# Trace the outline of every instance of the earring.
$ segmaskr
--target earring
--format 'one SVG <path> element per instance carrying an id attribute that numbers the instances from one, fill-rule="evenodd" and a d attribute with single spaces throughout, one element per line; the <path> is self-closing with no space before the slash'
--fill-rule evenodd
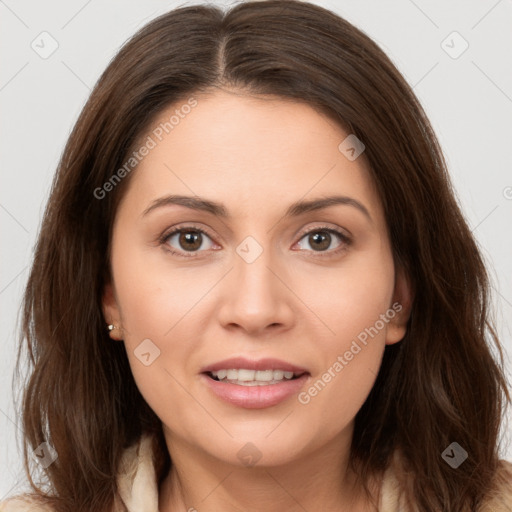
<path id="1" fill-rule="evenodd" d="M 109 333 L 110 338 L 114 340 L 122 340 L 122 328 L 117 326 L 114 324 L 107 324 L 107 328 Z M 117 334 L 113 334 L 116 329 L 118 332 Z"/>

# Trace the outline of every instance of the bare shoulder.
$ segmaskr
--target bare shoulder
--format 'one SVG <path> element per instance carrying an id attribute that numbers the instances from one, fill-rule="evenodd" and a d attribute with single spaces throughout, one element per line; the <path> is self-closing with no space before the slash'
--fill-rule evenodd
<path id="1" fill-rule="evenodd" d="M 497 512 L 508 512 L 512 511 L 512 463 L 505 460 L 500 460 L 498 468 L 496 472 L 492 490 L 489 494 L 485 502 L 481 508 L 482 512 L 486 512 L 487 510 Z"/>
<path id="2" fill-rule="evenodd" d="M 27 494 L 13 497 L 1 502 L 0 503 L 0 512 L 53 512 L 52 508 L 45 504 L 38 498 L 36 496 Z"/>

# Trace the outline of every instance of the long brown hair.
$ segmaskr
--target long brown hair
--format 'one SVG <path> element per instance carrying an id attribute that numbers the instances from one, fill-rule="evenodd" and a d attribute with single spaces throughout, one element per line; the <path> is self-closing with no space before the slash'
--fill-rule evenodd
<path id="1" fill-rule="evenodd" d="M 72 132 L 60 162 L 47 205 L 24 298 L 19 363 L 24 345 L 30 362 L 21 405 L 26 473 L 34 490 L 59 511 L 110 511 L 116 490 L 115 475 L 122 452 L 144 433 L 154 433 L 158 481 L 162 482 L 171 464 L 162 433 L 161 422 L 140 395 L 132 376 L 123 344 L 110 341 L 101 309 L 101 296 L 110 277 L 109 244 L 115 212 L 133 170 L 100 199 L 97 192 L 125 162 L 137 141 L 162 109 L 218 86 L 302 101 L 322 110 L 361 139 L 385 211 L 395 262 L 408 276 L 416 293 L 406 336 L 400 343 L 387 347 L 377 382 L 356 417 L 351 460 L 363 483 L 387 467 L 395 450 L 400 450 L 407 470 L 416 476 L 408 497 L 420 512 L 474 510 L 488 491 L 498 463 L 498 441 L 503 408 L 510 399 L 503 367 L 503 356 L 488 308 L 490 286 L 479 249 L 455 199 L 439 144 L 417 98 L 384 52 L 362 32 L 325 8 L 292 0 L 245 2 L 226 12 L 210 5 L 179 8 L 151 21 L 124 45 L 97 83 Z M 45 470 L 46 491 L 33 479 L 29 453 L 45 440 L 54 446 L 59 458 Z M 467 460 L 455 471 L 440 455 L 454 440 L 470 454 Z"/>

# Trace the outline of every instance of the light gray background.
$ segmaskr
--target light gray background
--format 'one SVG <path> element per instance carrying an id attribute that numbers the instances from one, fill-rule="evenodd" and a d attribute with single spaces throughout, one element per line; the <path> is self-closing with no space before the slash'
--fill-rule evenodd
<path id="1" fill-rule="evenodd" d="M 190 5 L 198 2 L 113 0 L 31 1 L 0 0 L 2 66 L 0 70 L 0 99 L 2 110 L 0 145 L 2 154 L 0 204 L 1 245 L 0 296 L 2 357 L 0 363 L 0 499 L 26 488 L 15 432 L 21 433 L 20 423 L 13 411 L 11 381 L 15 358 L 15 325 L 23 287 L 27 278 L 34 244 L 53 174 L 69 133 L 94 83 L 123 42 L 147 21 L 179 5 Z M 509 358 L 512 354 L 511 324 L 512 312 L 512 172 L 512 0 L 435 1 L 417 0 L 332 0 L 314 2 L 338 13 L 370 35 L 388 54 L 413 87 L 431 120 L 443 147 L 462 207 L 492 270 L 495 308 L 500 332 Z M 32 42 L 48 50 L 51 42 L 39 35 L 46 30 L 58 43 L 58 49 L 45 60 L 31 48 Z M 463 49 L 464 41 L 451 33 L 458 32 L 470 46 L 457 58 L 451 58 Z M 503 446 L 502 456 L 512 461 L 512 446 Z M 505 441 L 512 438 L 510 426 L 503 431 Z M 507 365 L 509 380 L 512 364 L 508 358 Z M 219 2 L 215 5 L 228 5 L 232 2 Z"/>

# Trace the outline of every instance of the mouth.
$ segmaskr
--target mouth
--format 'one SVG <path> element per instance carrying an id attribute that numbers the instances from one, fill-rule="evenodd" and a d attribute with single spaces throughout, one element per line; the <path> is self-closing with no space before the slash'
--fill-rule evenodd
<path id="1" fill-rule="evenodd" d="M 258 360 L 251 360 L 241 357 L 221 361 L 200 370 L 205 385 L 215 397 L 232 406 L 248 409 L 260 409 L 275 406 L 290 399 L 294 395 L 298 393 L 309 380 L 310 374 L 307 370 L 281 360 L 267 358 Z"/>
<path id="2" fill-rule="evenodd" d="M 302 371 L 296 372 L 279 369 L 254 370 L 245 368 L 237 369 L 233 368 L 231 369 L 222 369 L 215 371 L 206 372 L 207 376 L 216 381 L 243 386 L 262 386 L 275 385 L 285 381 L 296 380 L 308 372 Z"/>

